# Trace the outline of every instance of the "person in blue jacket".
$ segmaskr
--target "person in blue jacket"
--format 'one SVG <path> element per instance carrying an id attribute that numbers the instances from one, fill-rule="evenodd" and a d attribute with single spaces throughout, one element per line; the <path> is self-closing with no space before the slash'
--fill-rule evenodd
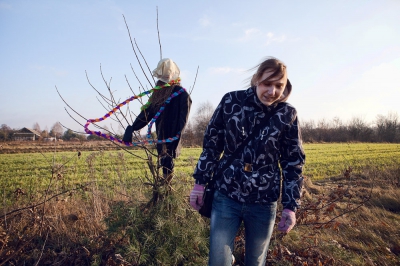
<path id="1" fill-rule="evenodd" d="M 233 242 L 242 221 L 245 229 L 245 265 L 265 265 L 268 248 L 276 217 L 278 199 L 281 198 L 283 209 L 278 230 L 287 233 L 292 229 L 296 221 L 295 214 L 300 205 L 300 197 L 303 180 L 302 172 L 305 159 L 296 109 L 286 102 L 293 88 L 288 78 L 286 65 L 278 59 L 268 58 L 256 67 L 256 73 L 251 77 L 250 88 L 225 94 L 215 111 L 205 132 L 203 149 L 193 175 L 195 184 L 190 196 L 190 204 L 198 211 L 202 205 L 204 187 L 211 178 L 215 179 L 215 190 L 211 213 L 209 265 L 215 266 L 232 265 Z M 245 142 L 244 148 L 240 145 Z"/>

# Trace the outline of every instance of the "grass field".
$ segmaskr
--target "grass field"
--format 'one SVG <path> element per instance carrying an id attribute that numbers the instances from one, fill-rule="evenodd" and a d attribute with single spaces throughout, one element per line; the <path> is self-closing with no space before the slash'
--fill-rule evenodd
<path id="1" fill-rule="evenodd" d="M 143 176 L 146 168 L 146 157 L 144 151 L 131 151 L 136 157 L 121 150 L 103 151 L 82 151 L 78 158 L 78 151 L 70 152 L 60 152 L 56 150 L 54 152 L 34 153 L 0 154 L 0 187 L 10 188 L 23 187 L 41 184 L 45 185 L 53 170 L 62 174 L 65 181 L 69 183 L 91 181 L 95 179 L 99 181 L 111 182 L 116 179 L 126 179 Z M 350 166 L 356 171 L 367 165 L 372 165 L 383 168 L 400 163 L 400 144 L 367 144 L 363 143 L 345 144 L 304 144 L 306 155 L 306 163 L 303 174 L 314 180 L 326 178 L 339 175 Z M 191 176 L 195 165 L 201 152 L 201 148 L 184 148 L 180 157 L 175 160 L 175 173 L 181 177 Z M 124 168 L 125 175 L 120 176 L 121 168 Z"/>
<path id="2" fill-rule="evenodd" d="M 144 151 L 132 150 L 125 152 L 107 144 L 83 148 L 81 144 L 77 145 L 65 144 L 63 149 L 44 147 L 31 150 L 21 146 L 18 154 L 10 149 L 4 154 L 0 154 L 0 198 L 3 203 L 0 214 L 0 265 L 21 265 L 34 265 L 42 259 L 42 263 L 92 265 L 204 265 L 207 259 L 208 220 L 204 220 L 188 206 L 187 199 L 193 182 L 192 175 L 194 167 L 201 152 L 201 148 L 184 148 L 179 158 L 175 160 L 175 177 L 171 194 L 154 210 L 146 204 L 154 193 L 146 183 L 153 183 Z M 400 261 L 400 189 L 400 144 L 351 143 L 339 144 L 305 144 L 306 160 L 304 174 L 307 178 L 302 210 L 299 214 L 298 226 L 283 239 L 274 231 L 268 265 L 399 265 Z M 235 242 L 238 265 L 243 261 L 243 234 L 239 234 Z M 349 176 L 343 173 L 351 168 Z"/>
<path id="3" fill-rule="evenodd" d="M 133 178 L 146 176 L 146 154 L 140 150 L 131 150 L 132 155 L 121 150 L 104 150 L 104 146 L 110 144 L 103 144 L 101 151 L 82 151 L 79 157 L 78 152 L 81 145 L 72 146 L 68 145 L 68 150 L 74 150 L 69 152 L 61 151 L 45 152 L 0 154 L 0 198 L 9 198 L 16 189 L 22 189 L 29 195 L 45 189 L 53 179 L 58 179 L 58 188 L 68 188 L 77 184 L 95 181 L 106 186 L 117 183 L 126 183 Z M 304 144 L 306 155 L 306 163 L 303 174 L 313 180 L 323 179 L 337 176 L 350 166 L 356 172 L 368 165 L 373 165 L 381 169 L 394 165 L 398 165 L 400 161 L 400 144 L 388 144 L 356 143 L 352 144 L 342 143 L 335 144 Z M 181 181 L 190 183 L 194 167 L 201 152 L 201 148 L 183 148 L 181 155 L 175 161 L 175 173 Z"/>

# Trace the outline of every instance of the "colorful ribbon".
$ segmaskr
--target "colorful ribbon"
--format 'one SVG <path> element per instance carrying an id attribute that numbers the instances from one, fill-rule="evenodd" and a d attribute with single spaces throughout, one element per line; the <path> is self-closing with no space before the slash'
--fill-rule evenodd
<path id="1" fill-rule="evenodd" d="M 92 123 L 100 122 L 105 120 L 113 114 L 123 106 L 132 101 L 139 98 L 149 94 L 156 90 L 164 88 L 180 82 L 180 77 L 162 86 L 157 86 L 150 90 L 144 92 L 138 95 L 131 97 L 119 104 L 101 118 L 91 119 L 87 120 L 87 122 L 84 127 L 86 133 L 99 136 L 110 140 L 116 142 L 123 144 L 127 146 L 134 146 L 150 144 L 157 144 L 171 142 L 179 139 L 181 131 L 179 132 L 173 137 L 161 140 L 155 140 L 151 139 L 151 129 L 153 124 L 159 117 L 164 110 L 166 105 L 170 103 L 171 99 L 186 91 L 183 87 L 178 92 L 173 92 L 163 104 L 155 115 L 150 122 L 148 126 L 147 135 L 148 140 L 144 140 L 139 142 L 126 142 L 107 134 L 103 133 L 99 131 L 92 131 L 87 128 Z M 150 101 L 140 108 L 143 110 L 149 106 Z"/>

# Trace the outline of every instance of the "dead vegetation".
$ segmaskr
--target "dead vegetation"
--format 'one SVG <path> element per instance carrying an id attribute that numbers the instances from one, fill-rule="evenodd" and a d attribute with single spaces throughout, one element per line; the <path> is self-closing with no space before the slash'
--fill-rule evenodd
<path id="1" fill-rule="evenodd" d="M 362 173 L 353 174 L 351 168 L 346 169 L 343 175 L 313 183 L 309 180 L 306 181 L 302 207 L 298 216 L 298 224 L 293 232 L 286 236 L 276 235 L 271 249 L 268 265 L 400 265 L 400 202 L 399 169 L 397 165 L 392 168 L 378 171 L 373 167 L 365 167 Z"/>
<path id="2" fill-rule="evenodd" d="M 0 265 L 206 265 L 208 253 L 208 220 L 202 218 L 189 207 L 187 199 L 191 184 L 184 180 L 175 180 L 171 187 L 159 187 L 158 193 L 163 196 L 157 204 L 149 204 L 153 198 L 153 192 L 141 182 L 130 184 L 129 188 L 124 184 L 113 187 L 113 192 L 95 183 L 82 184 L 74 188 L 55 195 L 48 195 L 46 199 L 26 199 L 25 193 L 17 192 L 13 206 L 1 209 L 0 236 Z M 344 171 L 343 175 L 316 182 L 306 181 L 303 199 L 303 207 L 298 216 L 298 224 L 290 234 L 284 236 L 274 232 L 266 265 L 398 265 L 400 261 L 400 206 L 399 167 L 380 171 L 371 167 L 363 169 L 362 173 L 354 174 L 349 167 Z M 243 233 L 237 235 L 235 254 L 237 265 L 241 265 L 245 254 Z"/>
<path id="3" fill-rule="evenodd" d="M 67 151 L 87 151 L 110 150 L 118 150 L 122 148 L 115 143 L 106 140 L 104 141 L 59 141 L 55 142 L 39 141 L 16 141 L 2 142 L 0 150 L 0 154 L 32 153 L 47 152 L 54 152 L 56 149 L 58 152 Z M 132 149 L 134 148 L 123 147 L 126 149 Z"/>

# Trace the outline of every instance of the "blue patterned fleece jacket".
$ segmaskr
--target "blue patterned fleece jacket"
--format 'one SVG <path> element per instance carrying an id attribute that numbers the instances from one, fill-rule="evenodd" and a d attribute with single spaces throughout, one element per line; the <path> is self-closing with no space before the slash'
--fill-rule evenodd
<path id="1" fill-rule="evenodd" d="M 246 90 L 230 92 L 225 95 L 216 109 L 206 129 L 203 145 L 203 150 L 193 175 L 197 184 L 206 184 L 213 175 L 216 179 L 216 188 L 222 193 L 239 202 L 254 203 L 276 202 L 280 196 L 282 182 L 282 201 L 283 207 L 295 211 L 299 207 L 301 190 L 303 181 L 302 170 L 305 160 L 305 155 L 302 147 L 300 130 L 298 124 L 297 113 L 294 107 L 284 102 L 274 104 L 268 107 L 261 103 L 256 94 L 254 86 Z M 250 133 L 254 135 L 240 154 L 236 155 L 229 165 L 225 165 L 227 160 Z M 257 123 L 256 132 L 251 133 Z"/>

